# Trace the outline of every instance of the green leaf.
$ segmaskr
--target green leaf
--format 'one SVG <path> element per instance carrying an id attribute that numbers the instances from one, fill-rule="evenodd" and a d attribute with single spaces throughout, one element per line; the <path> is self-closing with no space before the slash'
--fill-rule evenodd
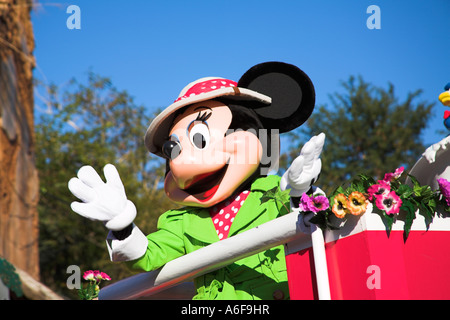
<path id="1" fill-rule="evenodd" d="M 334 192 L 332 194 L 334 195 L 342 193 L 345 193 L 345 190 L 341 184 L 340 186 L 336 188 Z"/>
<path id="2" fill-rule="evenodd" d="M 413 190 L 415 196 L 418 197 L 422 197 L 423 187 L 419 185 L 414 185 Z"/>
<path id="3" fill-rule="evenodd" d="M 276 200 L 282 203 L 283 204 L 290 201 L 290 193 L 291 189 L 289 189 L 282 191 L 279 188 L 276 194 Z"/>
<path id="4" fill-rule="evenodd" d="M 268 190 L 264 193 L 260 199 L 261 203 L 262 204 L 266 202 L 271 200 L 275 200 L 277 191 L 278 191 L 279 187 L 277 186 L 273 188 L 269 190 Z"/>
<path id="5" fill-rule="evenodd" d="M 373 179 L 373 177 L 368 176 L 364 174 L 359 174 L 358 176 L 361 180 L 363 182 L 366 184 L 370 184 L 371 185 L 376 183 L 375 179 Z"/>
<path id="6" fill-rule="evenodd" d="M 434 213 L 436 210 L 437 205 L 437 201 L 436 198 L 432 198 L 428 200 L 427 205 L 430 209 L 431 210 L 433 211 L 433 216 L 434 218 Z"/>
<path id="7" fill-rule="evenodd" d="M 362 193 L 366 192 L 363 182 L 359 180 L 356 180 L 352 182 L 348 191 L 348 195 L 349 194 L 354 191 L 357 191 Z"/>
<path id="8" fill-rule="evenodd" d="M 418 178 L 416 178 L 413 176 L 408 174 L 408 176 L 415 187 L 416 186 L 420 186 L 420 184 L 417 179 Z"/>
<path id="9" fill-rule="evenodd" d="M 277 186 L 265 192 L 261 198 L 260 199 L 261 203 L 264 203 L 270 200 L 273 200 L 278 201 L 282 203 L 288 202 L 290 199 L 290 189 L 285 190 L 283 191 Z"/>
<path id="10" fill-rule="evenodd" d="M 413 190 L 410 186 L 406 185 L 400 185 L 396 191 L 397 195 L 403 199 L 410 197 L 413 194 Z"/>
<path id="11" fill-rule="evenodd" d="M 416 209 L 412 202 L 405 199 L 402 203 L 401 210 L 403 210 L 406 212 L 406 216 L 404 228 L 404 232 L 403 236 L 405 241 L 407 240 L 413 221 L 416 218 L 415 213 Z"/>
<path id="12" fill-rule="evenodd" d="M 385 222 L 387 231 L 389 236 L 392 229 L 392 224 L 393 226 L 394 220 L 395 220 L 394 215 L 388 215 L 383 209 L 382 212 L 382 216 Z"/>
<path id="13" fill-rule="evenodd" d="M 424 215 L 427 231 L 431 223 L 433 219 L 434 215 L 434 211 L 433 211 L 427 206 L 421 203 L 419 209 L 419 215 L 420 213 L 423 217 Z"/>
<path id="14" fill-rule="evenodd" d="M 81 288 L 81 289 L 78 290 L 78 295 L 81 301 L 82 300 L 89 300 L 89 297 L 86 290 Z"/>

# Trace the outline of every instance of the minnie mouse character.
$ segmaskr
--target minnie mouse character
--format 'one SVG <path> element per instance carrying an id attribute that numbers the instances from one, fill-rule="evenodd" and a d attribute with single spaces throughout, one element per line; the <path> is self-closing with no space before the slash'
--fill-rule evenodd
<path id="1" fill-rule="evenodd" d="M 321 169 L 320 155 L 325 137 L 323 133 L 314 137 L 304 145 L 300 154 L 281 178 L 275 175 L 268 175 L 269 170 L 276 169 L 279 152 L 279 134 L 295 129 L 308 119 L 314 109 L 315 95 L 313 84 L 305 73 L 293 65 L 277 62 L 268 62 L 254 66 L 245 73 L 237 83 L 231 80 L 215 77 L 203 78 L 189 84 L 181 92 L 178 98 L 152 121 L 145 135 L 145 144 L 149 151 L 168 160 L 164 187 L 167 197 L 184 207 L 166 212 L 159 218 L 157 231 L 145 236 L 133 222 L 136 215 L 136 207 L 127 198 L 118 173 L 114 166 L 109 164 L 104 167 L 105 184 L 92 167 L 84 166 L 79 170 L 77 178 L 73 178 L 68 182 L 70 191 L 83 202 L 74 202 L 70 205 L 75 212 L 88 218 L 103 221 L 110 231 L 107 242 L 112 261 L 129 261 L 133 267 L 148 271 L 162 267 L 167 262 L 205 246 L 255 227 L 287 213 L 290 203 L 282 204 L 277 201 L 260 201 L 263 195 L 274 188 L 291 189 L 290 193 L 292 200 L 309 191 L 317 179 Z M 197 292 L 195 299 L 289 299 L 286 269 L 283 246 L 279 246 L 243 259 L 194 280 Z"/>

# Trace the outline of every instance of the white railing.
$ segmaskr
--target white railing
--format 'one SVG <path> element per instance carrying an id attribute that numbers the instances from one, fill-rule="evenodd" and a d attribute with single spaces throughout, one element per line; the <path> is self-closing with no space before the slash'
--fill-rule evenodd
<path id="1" fill-rule="evenodd" d="M 328 276 L 326 272 L 326 262 L 323 263 L 325 256 L 322 231 L 318 229 L 313 233 L 313 237 L 300 230 L 300 224 L 303 224 L 302 217 L 296 211 L 224 240 L 217 242 L 169 262 L 160 269 L 135 275 L 100 289 L 99 300 L 135 299 L 155 294 L 194 278 L 221 268 L 238 260 L 279 245 L 293 241 L 311 244 L 311 239 L 318 239 L 320 248 L 315 249 L 314 258 L 321 262 L 315 264 L 322 269 L 315 272 L 321 278 L 325 275 L 326 279 L 318 279 L 318 283 L 324 283 L 325 289 L 318 288 L 319 294 L 319 299 L 329 299 L 329 293 Z"/>

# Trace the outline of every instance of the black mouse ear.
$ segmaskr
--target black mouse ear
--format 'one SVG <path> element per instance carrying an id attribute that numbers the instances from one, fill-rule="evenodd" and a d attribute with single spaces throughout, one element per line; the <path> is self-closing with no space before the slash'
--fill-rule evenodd
<path id="1" fill-rule="evenodd" d="M 238 87 L 247 88 L 271 97 L 272 101 L 271 105 L 254 104 L 252 107 L 259 117 L 265 128 L 270 129 L 279 129 L 280 133 L 290 131 L 298 127 L 306 121 L 310 116 L 314 108 L 315 102 L 315 94 L 314 87 L 310 79 L 304 72 L 294 65 L 278 62 L 267 62 L 256 65 L 247 71 L 241 78 L 238 83 Z"/>

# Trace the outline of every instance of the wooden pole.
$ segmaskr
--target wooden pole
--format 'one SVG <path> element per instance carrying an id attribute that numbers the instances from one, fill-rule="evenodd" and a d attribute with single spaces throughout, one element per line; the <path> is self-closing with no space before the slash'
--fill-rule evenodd
<path id="1" fill-rule="evenodd" d="M 1 0 L 0 5 L 0 255 L 35 278 L 39 280 L 38 229 L 38 218 L 37 207 L 39 191 L 38 175 L 34 160 L 34 135 L 32 71 L 35 65 L 33 54 L 34 39 L 30 15 L 32 0 Z"/>

